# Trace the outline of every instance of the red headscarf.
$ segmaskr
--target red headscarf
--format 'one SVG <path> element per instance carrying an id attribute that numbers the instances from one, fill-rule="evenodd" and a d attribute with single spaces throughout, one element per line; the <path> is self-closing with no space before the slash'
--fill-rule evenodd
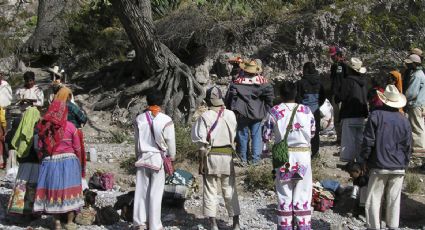
<path id="1" fill-rule="evenodd" d="M 68 110 L 65 102 L 58 100 L 54 100 L 50 105 L 47 112 L 37 126 L 39 133 L 39 138 L 42 142 L 43 146 L 42 150 L 46 152 L 47 154 L 52 155 L 54 152 L 56 147 L 60 142 L 64 135 L 64 131 L 66 126 Z"/>

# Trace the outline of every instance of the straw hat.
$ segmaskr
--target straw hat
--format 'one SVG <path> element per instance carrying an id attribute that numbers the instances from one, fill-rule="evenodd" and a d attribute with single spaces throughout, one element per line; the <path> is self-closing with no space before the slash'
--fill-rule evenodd
<path id="1" fill-rule="evenodd" d="M 387 85 L 387 86 L 384 92 L 383 93 L 378 90 L 377 89 L 377 94 L 381 101 L 385 104 L 390 107 L 397 108 L 401 108 L 405 106 L 407 101 L 405 96 L 399 92 L 395 85 Z"/>
<path id="2" fill-rule="evenodd" d="M 213 106 L 220 106 L 224 105 L 223 96 L 222 92 L 221 91 L 218 87 L 215 86 L 207 90 L 206 95 L 206 99 L 210 101 Z"/>
<path id="3" fill-rule="evenodd" d="M 60 70 L 59 66 L 55 66 L 52 68 L 48 68 L 47 71 L 56 75 L 60 77 L 62 77 L 62 73 L 64 73 L 64 70 Z"/>
<path id="4" fill-rule="evenodd" d="M 250 60 L 250 61 L 243 62 L 239 65 L 241 69 L 245 72 L 253 74 L 261 73 L 262 71 L 262 69 L 260 65 L 254 60 Z"/>
<path id="5" fill-rule="evenodd" d="M 359 73 L 363 74 L 367 72 L 366 68 L 361 65 L 363 65 L 362 61 L 358 58 L 353 57 L 353 58 L 350 59 L 350 61 L 349 66 L 354 70 Z"/>
<path id="6" fill-rule="evenodd" d="M 415 54 L 419 56 L 422 56 L 423 52 L 421 49 L 417 48 L 413 48 L 411 51 L 412 54 Z"/>

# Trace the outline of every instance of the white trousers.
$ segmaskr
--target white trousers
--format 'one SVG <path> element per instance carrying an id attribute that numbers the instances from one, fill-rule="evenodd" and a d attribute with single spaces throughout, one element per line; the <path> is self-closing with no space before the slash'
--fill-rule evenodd
<path id="1" fill-rule="evenodd" d="M 341 150 L 340 159 L 341 161 L 350 162 L 355 160 L 359 156 L 363 139 L 363 132 L 365 124 L 364 118 L 345 118 L 341 120 L 342 125 L 341 144 Z"/>
<path id="2" fill-rule="evenodd" d="M 381 202 L 382 198 L 385 192 L 386 203 L 385 206 L 386 217 L 385 215 L 385 220 L 387 228 L 392 229 L 397 229 L 399 225 L 401 191 L 403 182 L 404 176 L 403 174 L 378 174 L 373 172 L 372 169 L 370 176 L 368 186 L 368 193 L 365 206 L 366 220 L 368 229 L 381 229 L 380 223 L 381 217 L 380 218 Z"/>
<path id="3" fill-rule="evenodd" d="M 133 221 L 135 226 L 149 226 L 148 230 L 158 230 L 163 229 L 161 221 L 161 206 L 164 189 L 165 179 L 165 173 L 163 167 L 160 171 L 155 171 L 147 168 L 139 167 L 136 174 L 136 188 L 135 193 L 134 204 Z"/>
<path id="4" fill-rule="evenodd" d="M 230 217 L 240 215 L 240 209 L 236 187 L 235 180 L 235 174 L 229 175 L 203 175 L 203 212 L 206 217 L 216 217 L 218 201 L 217 203 L 217 194 L 220 188 L 219 189 L 218 183 L 221 182 L 221 188 L 226 208 Z"/>
<path id="5" fill-rule="evenodd" d="M 300 152 L 289 152 L 290 161 L 295 161 L 306 167 L 306 171 L 302 180 L 289 181 L 285 182 L 279 180 L 278 172 L 275 180 L 278 199 L 277 230 L 291 230 L 293 229 L 306 230 L 311 230 L 311 218 L 312 210 L 311 212 L 312 189 L 312 177 L 310 153 Z"/>
<path id="6" fill-rule="evenodd" d="M 408 108 L 408 118 L 410 122 L 412 129 L 413 143 L 413 147 L 416 149 L 421 150 L 425 150 L 425 123 L 424 121 L 425 107 L 416 107 L 412 108 Z"/>

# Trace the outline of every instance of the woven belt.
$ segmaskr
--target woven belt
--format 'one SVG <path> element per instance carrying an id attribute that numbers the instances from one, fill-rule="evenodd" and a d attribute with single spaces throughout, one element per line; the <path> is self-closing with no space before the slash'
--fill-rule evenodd
<path id="1" fill-rule="evenodd" d="M 288 147 L 288 151 L 293 152 L 310 152 L 311 150 L 311 148 L 309 147 Z"/>
<path id="2" fill-rule="evenodd" d="M 233 153 L 233 149 L 230 147 L 212 147 L 209 153 L 210 154 L 217 154 L 232 155 Z"/>

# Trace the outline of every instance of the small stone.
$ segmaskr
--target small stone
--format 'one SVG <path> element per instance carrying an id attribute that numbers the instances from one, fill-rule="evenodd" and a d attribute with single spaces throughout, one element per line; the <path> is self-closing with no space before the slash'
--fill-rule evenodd
<path id="1" fill-rule="evenodd" d="M 274 196 L 275 194 L 275 192 L 271 190 L 267 192 L 267 195 L 270 196 Z"/>

